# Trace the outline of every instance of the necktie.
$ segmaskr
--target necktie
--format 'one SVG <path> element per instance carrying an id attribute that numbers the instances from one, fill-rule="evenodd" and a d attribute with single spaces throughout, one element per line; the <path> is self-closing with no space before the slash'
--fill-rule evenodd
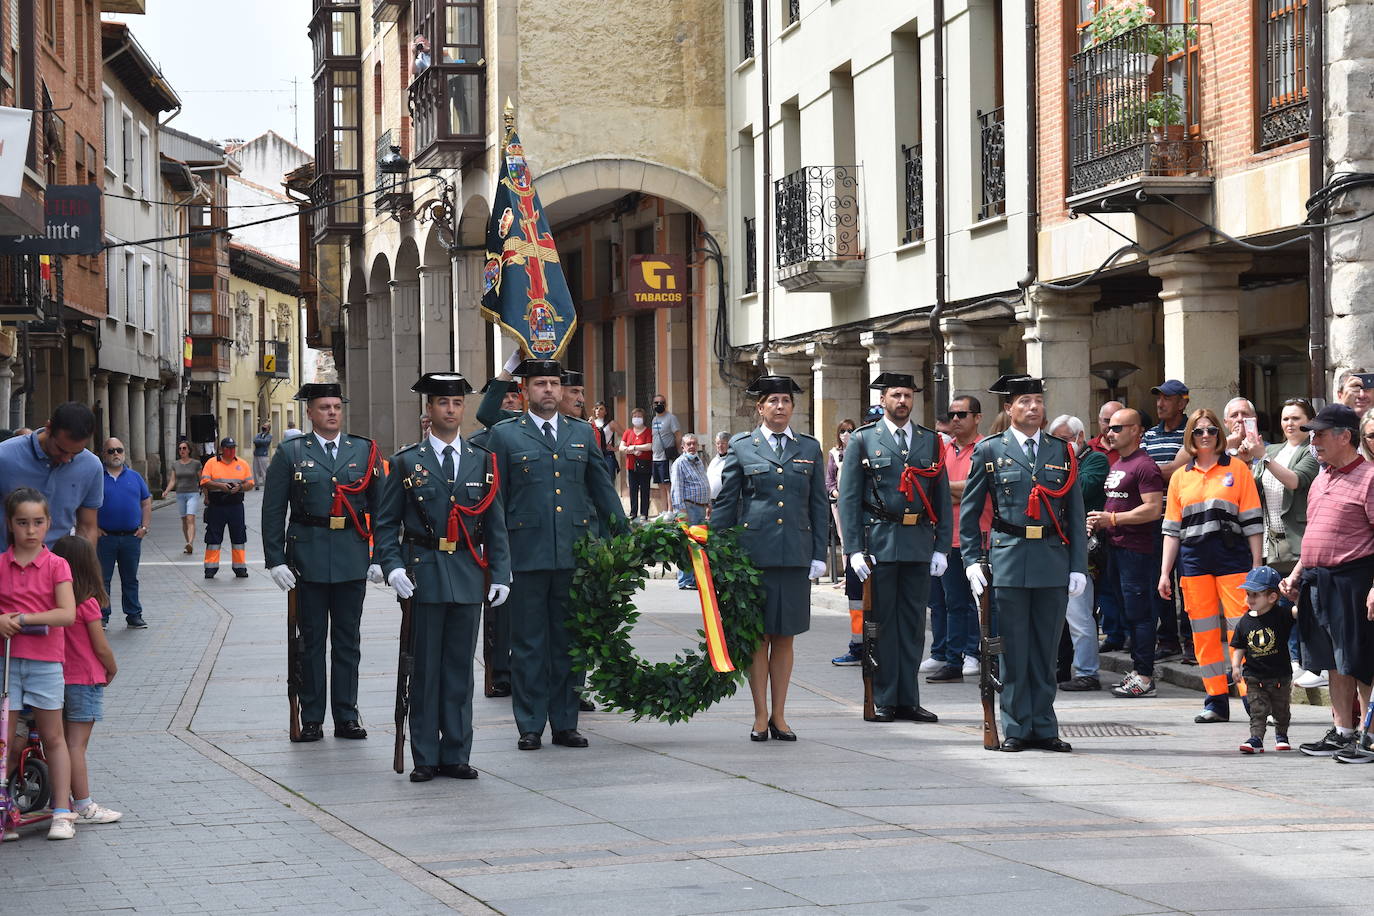
<path id="1" fill-rule="evenodd" d="M 335 462 L 336 452 L 336 444 L 331 441 L 325 445 L 329 460 L 331 464 Z"/>
<path id="2" fill-rule="evenodd" d="M 555 446 L 556 439 L 551 422 L 545 421 L 542 427 L 544 435 L 551 448 Z"/>
<path id="3" fill-rule="evenodd" d="M 450 444 L 444 448 L 441 468 L 444 478 L 448 483 L 452 483 L 454 478 L 454 449 Z"/>
<path id="4" fill-rule="evenodd" d="M 1026 439 L 1025 447 L 1031 467 L 1034 467 L 1036 463 L 1036 451 L 1035 440 L 1031 438 Z"/>
<path id="5" fill-rule="evenodd" d="M 775 433 L 773 437 L 775 441 L 775 453 L 780 459 L 783 455 L 785 434 Z"/>
<path id="6" fill-rule="evenodd" d="M 907 445 L 907 437 L 904 429 L 898 428 L 896 431 L 896 440 L 903 455 L 906 455 L 908 450 Z"/>

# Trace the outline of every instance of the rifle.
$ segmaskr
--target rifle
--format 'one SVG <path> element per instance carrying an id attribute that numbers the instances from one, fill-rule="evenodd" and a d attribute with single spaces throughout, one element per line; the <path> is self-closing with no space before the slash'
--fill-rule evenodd
<path id="1" fill-rule="evenodd" d="M 876 652 L 879 630 L 879 623 L 872 618 L 872 575 L 870 569 L 870 575 L 864 580 L 863 587 L 862 622 L 862 676 L 864 696 L 863 715 L 865 721 L 877 721 L 873 695 L 873 679 L 878 667 Z"/>
<path id="2" fill-rule="evenodd" d="M 484 601 L 482 606 L 483 636 L 482 650 L 483 654 L 484 678 L 484 696 L 489 697 L 494 696 L 493 668 L 493 656 L 496 650 L 497 628 L 493 609 L 488 601 Z M 490 571 L 484 571 L 484 577 L 483 596 L 490 591 Z"/>
<path id="3" fill-rule="evenodd" d="M 409 695 L 411 678 L 414 666 L 413 639 L 412 599 L 398 599 L 401 609 L 401 616 L 395 709 L 395 734 L 393 768 L 396 773 L 403 773 L 405 764 L 405 731 L 410 699 Z"/>
<path id="4" fill-rule="evenodd" d="M 300 742 L 301 726 L 299 693 L 302 681 L 302 638 L 299 627 L 298 620 L 297 589 L 292 587 L 287 593 L 287 693 L 289 704 L 289 734 L 291 742 Z"/>
<path id="5" fill-rule="evenodd" d="M 1000 750 L 1000 742 L 997 723 L 998 708 L 997 697 L 1004 687 L 1000 679 L 1000 664 L 998 656 L 1002 655 L 1002 637 L 992 635 L 992 627 L 990 603 L 990 593 L 992 586 L 992 573 L 989 565 L 986 560 L 981 562 L 987 584 L 979 597 L 978 617 L 980 633 L 980 669 L 979 684 L 983 713 L 983 745 L 985 750 Z"/>

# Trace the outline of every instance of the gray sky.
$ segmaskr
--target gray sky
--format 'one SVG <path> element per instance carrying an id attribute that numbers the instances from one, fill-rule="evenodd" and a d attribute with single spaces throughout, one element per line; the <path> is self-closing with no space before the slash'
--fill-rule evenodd
<path id="1" fill-rule="evenodd" d="M 106 14 L 103 18 L 125 22 L 182 100 L 185 108 L 169 126 L 203 138 L 222 141 L 228 138 L 250 139 L 271 128 L 313 154 L 313 92 L 311 84 L 312 51 L 307 32 L 311 11 L 311 0 L 146 0 L 146 15 Z M 291 78 L 297 78 L 294 113 Z"/>

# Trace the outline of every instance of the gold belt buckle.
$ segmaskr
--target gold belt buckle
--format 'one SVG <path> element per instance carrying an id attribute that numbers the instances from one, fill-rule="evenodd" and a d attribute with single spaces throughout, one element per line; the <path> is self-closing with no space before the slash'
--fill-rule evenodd
<path id="1" fill-rule="evenodd" d="M 456 552 L 457 543 L 456 541 L 452 541 L 441 537 L 439 540 L 439 550 L 450 553 Z"/>
<path id="2" fill-rule="evenodd" d="M 1043 526 L 1026 526 L 1026 539 L 1041 539 L 1043 532 Z"/>
<path id="3" fill-rule="evenodd" d="M 329 519 L 329 528 L 332 530 L 343 530 L 346 526 L 346 521 L 345 517 L 339 517 L 331 516 Z"/>
<path id="4" fill-rule="evenodd" d="M 920 513 L 909 513 L 904 513 L 901 523 L 904 526 L 913 526 L 918 524 L 920 520 Z"/>

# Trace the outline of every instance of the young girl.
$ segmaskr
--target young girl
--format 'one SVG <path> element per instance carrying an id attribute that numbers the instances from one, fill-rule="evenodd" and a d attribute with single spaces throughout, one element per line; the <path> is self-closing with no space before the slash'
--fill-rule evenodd
<path id="1" fill-rule="evenodd" d="M 72 587 L 76 604 L 76 624 L 66 630 L 64 667 L 65 689 L 64 729 L 71 763 L 71 795 L 78 820 L 82 823 L 111 823 L 120 819 L 122 813 L 99 806 L 90 797 L 86 752 L 94 723 L 102 718 L 104 689 L 117 673 L 116 661 L 101 624 L 101 608 L 108 600 L 96 551 L 84 537 L 68 535 L 58 540 L 52 549 L 53 553 L 67 561 L 72 571 Z"/>
<path id="2" fill-rule="evenodd" d="M 70 761 L 63 728 L 64 685 L 62 668 L 65 640 L 63 628 L 72 624 L 75 618 L 72 576 L 67 561 L 49 552 L 44 543 L 51 521 L 46 498 L 36 489 L 20 487 L 10 493 L 4 504 L 10 547 L 0 555 L 0 637 L 11 641 L 11 669 L 8 687 L 12 700 L 33 710 L 45 751 L 52 786 L 53 816 L 48 836 L 52 841 L 73 838 L 76 816 L 67 806 L 70 795 Z M 46 636 L 20 635 L 25 625 L 48 625 Z M 22 743 L 11 740 L 10 766 L 17 764 Z"/>

